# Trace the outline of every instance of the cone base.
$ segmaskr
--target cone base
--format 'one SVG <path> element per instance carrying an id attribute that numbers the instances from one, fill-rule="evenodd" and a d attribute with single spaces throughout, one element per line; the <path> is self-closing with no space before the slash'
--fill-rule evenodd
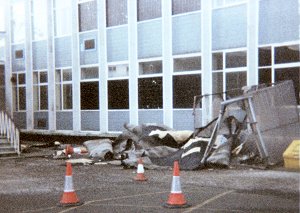
<path id="1" fill-rule="evenodd" d="M 186 204 L 179 205 L 177 204 L 171 204 L 165 203 L 164 202 L 163 207 L 172 209 L 175 208 L 187 208 L 191 206 L 191 205 L 186 203 Z"/>
<path id="2" fill-rule="evenodd" d="M 186 201 L 183 194 L 181 193 L 173 193 L 169 194 L 169 197 L 167 203 L 164 204 L 165 207 L 172 208 L 185 208 L 189 206 Z"/>
<path id="3" fill-rule="evenodd" d="M 148 179 L 143 175 L 145 174 L 140 173 L 139 172 L 135 178 L 134 176 L 134 180 L 139 181 L 147 181 Z"/>
<path id="4" fill-rule="evenodd" d="M 63 206 L 76 206 L 84 204 L 82 203 L 84 202 L 80 202 L 75 192 L 64 192 L 60 201 L 60 205 Z"/>

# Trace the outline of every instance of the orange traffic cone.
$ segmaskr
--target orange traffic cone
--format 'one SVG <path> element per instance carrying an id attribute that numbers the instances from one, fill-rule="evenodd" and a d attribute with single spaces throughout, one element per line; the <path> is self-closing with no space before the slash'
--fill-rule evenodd
<path id="1" fill-rule="evenodd" d="M 80 202 L 74 190 L 73 184 L 72 173 L 72 168 L 71 163 L 67 162 L 65 179 L 64 188 L 64 192 L 60 201 L 60 205 L 63 206 L 75 206 L 83 204 L 84 203 Z"/>
<path id="2" fill-rule="evenodd" d="M 185 208 L 191 206 L 189 205 L 188 205 L 183 194 L 181 190 L 180 178 L 179 169 L 179 165 L 178 161 L 176 161 L 174 162 L 173 175 L 171 192 L 169 195 L 167 203 L 166 203 L 162 206 L 169 208 Z"/>
<path id="3" fill-rule="evenodd" d="M 144 174 L 144 169 L 142 160 L 141 157 L 138 161 L 137 172 L 137 174 L 135 178 L 133 178 L 137 181 L 147 181 L 147 179 Z"/>
<path id="4" fill-rule="evenodd" d="M 79 154 L 83 154 L 89 152 L 85 149 L 81 148 L 74 148 L 70 145 L 67 145 L 65 150 L 65 154 L 68 156 L 69 155 L 75 154 L 73 153 Z"/>

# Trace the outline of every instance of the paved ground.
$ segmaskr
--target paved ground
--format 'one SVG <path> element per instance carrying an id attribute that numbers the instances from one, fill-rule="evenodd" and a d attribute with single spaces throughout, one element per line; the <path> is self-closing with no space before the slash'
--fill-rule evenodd
<path id="1" fill-rule="evenodd" d="M 55 160 L 49 156 L 34 157 L 28 154 L 20 158 L 0 158 L 0 212 L 102 212 L 131 212 L 250 212 L 299 212 L 299 172 L 287 171 L 281 167 L 270 170 L 264 170 L 244 168 L 221 169 L 192 171 L 181 171 L 181 183 L 183 194 L 191 207 L 183 209 L 167 209 L 161 206 L 167 201 L 171 189 L 172 171 L 167 169 L 161 170 L 146 170 L 145 174 L 149 180 L 141 183 L 133 180 L 136 174 L 136 169 L 124 169 L 120 166 L 108 165 L 73 165 L 73 181 L 75 190 L 79 198 L 85 204 L 75 207 L 62 207 L 58 206 L 64 188 L 65 160 Z"/>

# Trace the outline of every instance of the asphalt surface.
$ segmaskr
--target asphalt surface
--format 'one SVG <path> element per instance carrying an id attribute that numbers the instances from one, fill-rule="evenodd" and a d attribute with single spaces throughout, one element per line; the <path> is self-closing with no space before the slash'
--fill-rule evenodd
<path id="1" fill-rule="evenodd" d="M 101 164 L 97 165 L 73 165 L 73 181 L 75 192 L 83 204 L 79 206 L 67 207 L 59 206 L 64 187 L 66 168 L 64 159 L 54 159 L 49 155 L 42 154 L 38 156 L 28 155 L 18 158 L 0 158 L 0 212 L 71 212 L 118 212 L 122 213 L 133 212 L 273 212 L 299 212 L 299 182 L 300 173 L 296 171 L 288 171 L 283 168 L 275 168 L 266 170 L 247 168 L 243 167 L 226 169 L 207 169 L 195 171 L 180 171 L 180 180 L 182 192 L 190 207 L 177 209 L 171 209 L 163 207 L 167 200 L 170 193 L 172 180 L 172 169 L 150 170 L 145 170 L 145 175 L 149 180 L 145 182 L 138 182 L 134 180 L 136 169 L 125 169 L 121 166 Z"/>

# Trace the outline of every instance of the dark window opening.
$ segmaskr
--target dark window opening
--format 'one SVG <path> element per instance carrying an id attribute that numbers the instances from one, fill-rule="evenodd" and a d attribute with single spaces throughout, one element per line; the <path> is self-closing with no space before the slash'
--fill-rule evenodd
<path id="1" fill-rule="evenodd" d="M 259 69 L 259 84 L 271 84 L 272 80 L 271 73 L 271 69 Z"/>
<path id="2" fill-rule="evenodd" d="M 94 110 L 99 109 L 99 83 L 97 82 L 81 82 L 80 89 L 81 106 L 81 110 Z"/>
<path id="3" fill-rule="evenodd" d="M 231 68 L 242 67 L 246 67 L 247 65 L 247 55 L 246 51 L 241 51 L 237 52 L 234 52 L 226 53 L 226 68 Z"/>
<path id="4" fill-rule="evenodd" d="M 78 5 L 78 9 L 79 27 L 79 32 L 87 31 L 95 29 L 97 29 L 97 5 L 96 1 L 92 1 L 88 2 L 82 3 Z"/>
<path id="5" fill-rule="evenodd" d="M 107 27 L 120 25 L 128 23 L 127 22 L 127 0 L 106 0 L 107 23 Z"/>
<path id="6" fill-rule="evenodd" d="M 299 45 L 292 45 L 290 46 L 276 47 L 275 50 L 275 63 L 278 64 L 283 63 L 300 62 L 300 54 Z"/>
<path id="7" fill-rule="evenodd" d="M 15 53 L 15 58 L 18 59 L 22 59 L 24 57 L 23 52 L 23 50 L 16 50 Z"/>
<path id="8" fill-rule="evenodd" d="M 162 84 L 162 78 L 160 77 L 157 77 L 153 78 L 143 78 L 138 80 L 138 95 L 139 99 L 138 101 L 139 105 L 139 109 L 158 109 L 162 108 L 163 104 L 162 89 L 163 85 Z"/>
<path id="9" fill-rule="evenodd" d="M 243 94 L 242 87 L 246 85 L 247 83 L 247 72 L 232 72 L 230 73 L 226 73 L 226 88 L 227 94 L 226 92 L 227 99 L 230 98 L 238 96 Z"/>
<path id="10" fill-rule="evenodd" d="M 108 109 L 129 109 L 129 89 L 128 80 L 117 80 L 113 81 L 108 81 Z"/>
<path id="11" fill-rule="evenodd" d="M 172 0 L 172 14 L 174 15 L 182 13 L 185 13 L 193 11 L 201 10 L 201 1 L 197 0 Z"/>
<path id="12" fill-rule="evenodd" d="M 200 73 L 199 75 L 179 76 L 173 76 L 173 107 L 176 108 L 193 108 L 193 104 L 194 96 L 199 95 L 201 95 L 201 78 Z"/>
<path id="13" fill-rule="evenodd" d="M 85 40 L 84 43 L 84 50 L 92 50 L 96 48 L 95 45 L 95 39 L 88 39 L 90 40 Z"/>
<path id="14" fill-rule="evenodd" d="M 142 21 L 152 19 L 161 17 L 161 0 L 137 0 L 137 11 L 138 21 Z"/>
<path id="15" fill-rule="evenodd" d="M 283 81 L 288 80 L 292 80 L 294 85 L 296 98 L 298 104 L 300 104 L 300 67 L 295 67 L 293 68 L 286 68 L 276 69 L 275 72 L 275 82 Z"/>
<path id="16" fill-rule="evenodd" d="M 264 48 L 259 48 L 259 66 L 270 66 L 271 64 L 272 55 L 271 52 L 271 47 L 268 47 Z"/>

